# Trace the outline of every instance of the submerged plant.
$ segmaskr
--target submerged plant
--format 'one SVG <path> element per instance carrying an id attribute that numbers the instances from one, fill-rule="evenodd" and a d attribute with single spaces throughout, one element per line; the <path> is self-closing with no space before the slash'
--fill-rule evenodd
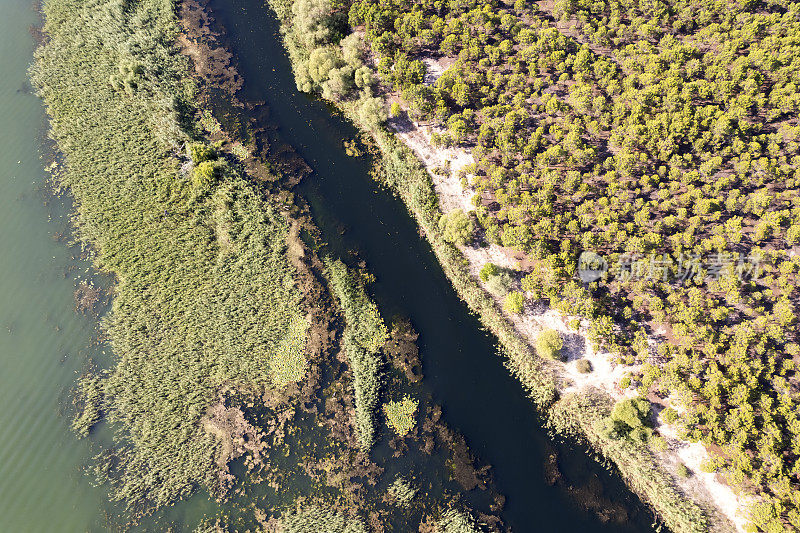
<path id="1" fill-rule="evenodd" d="M 409 484 L 409 482 L 399 475 L 394 482 L 389 486 L 388 493 L 393 499 L 398 506 L 405 507 L 409 506 L 416 495 L 418 491 Z"/>

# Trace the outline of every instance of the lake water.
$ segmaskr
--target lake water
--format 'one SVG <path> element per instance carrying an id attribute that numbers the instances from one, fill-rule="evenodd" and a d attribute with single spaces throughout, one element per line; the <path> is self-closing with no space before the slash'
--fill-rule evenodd
<path id="1" fill-rule="evenodd" d="M 517 531 L 650 531 L 653 516 L 618 480 L 589 458 L 583 448 L 549 440 L 520 386 L 503 367 L 494 343 L 456 296 L 402 204 L 369 178 L 369 160 L 346 157 L 342 142 L 356 135 L 352 127 L 322 104 L 297 93 L 277 33 L 277 23 L 260 0 L 214 2 L 215 11 L 227 28 L 246 81 L 242 97 L 267 102 L 273 142 L 293 145 L 314 171 L 298 190 L 307 199 L 333 253 L 346 259 L 363 258 L 378 281 L 370 288 L 386 316 L 408 316 L 420 334 L 426 388 L 444 408 L 446 422 L 464 434 L 479 460 L 491 464 L 498 489 L 508 497 L 503 517 Z M 103 488 L 94 488 L 83 471 L 105 436 L 102 430 L 90 440 L 78 440 L 69 429 L 70 389 L 90 358 L 101 360 L 95 319 L 76 313 L 73 293 L 78 281 L 90 276 L 89 263 L 59 237 L 68 234 L 68 202 L 53 197 L 47 190 L 40 138 L 44 119 L 40 101 L 33 95 L 25 77 L 35 43 L 27 28 L 38 20 L 30 0 L 0 0 L 4 15 L 0 23 L 0 61 L 5 71 L 0 83 L 0 257 L 0 445 L 0 532 L 103 531 L 111 528 L 107 515 L 117 515 Z M 201 494 L 150 523 L 150 530 L 161 530 L 165 519 L 183 530 L 192 527 L 205 513 L 213 514 L 217 507 Z M 617 510 L 624 522 L 604 522 L 590 508 L 599 505 Z M 560 482 L 547 482 L 556 463 L 561 474 Z M 377 458 L 389 453 L 384 444 L 375 449 Z"/>
<path id="2" fill-rule="evenodd" d="M 68 227 L 64 203 L 50 198 L 45 186 L 47 177 L 40 156 L 40 135 L 44 118 L 40 100 L 32 94 L 26 77 L 35 42 L 28 28 L 39 19 L 30 0 L 1 0 L 3 16 L 0 21 L 0 64 L 4 67 L 0 83 L 0 281 L 0 447 L 0 532 L 86 531 L 103 522 L 105 491 L 92 487 L 80 470 L 92 458 L 88 441 L 78 441 L 68 428 L 69 418 L 61 413 L 69 403 L 69 390 L 84 365 L 95 330 L 93 321 L 74 312 L 74 277 L 84 273 L 89 264 L 73 259 L 74 251 L 54 238 Z"/>

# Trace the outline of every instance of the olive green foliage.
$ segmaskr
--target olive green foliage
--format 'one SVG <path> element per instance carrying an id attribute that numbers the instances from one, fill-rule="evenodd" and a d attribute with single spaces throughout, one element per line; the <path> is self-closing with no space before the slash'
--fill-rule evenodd
<path id="1" fill-rule="evenodd" d="M 662 349 L 663 369 L 644 382 L 645 387 L 694 399 L 679 422 L 690 438 L 723 446 L 732 480 L 754 482 L 764 497 L 780 500 L 786 523 L 800 530 L 799 482 L 800 402 L 796 368 L 800 342 L 797 326 L 800 258 L 787 252 L 800 241 L 800 138 L 797 66 L 800 59 L 800 4 L 793 1 L 748 2 L 561 0 L 549 3 L 444 0 L 353 0 L 349 10 L 349 26 L 362 28 L 375 58 L 380 79 L 405 100 L 411 116 L 447 128 L 447 135 L 473 150 L 476 160 L 469 183 L 476 193 L 495 199 L 497 209 L 479 205 L 475 212 L 488 240 L 520 250 L 539 263 L 532 290 L 560 311 L 592 320 L 594 342 L 628 362 L 641 362 L 646 353 L 639 342 L 647 324 L 671 323 L 671 342 Z M 652 256 L 658 266 L 648 282 L 614 268 L 602 285 L 583 287 L 573 279 L 581 251 L 600 252 L 613 265 L 626 257 L 647 271 Z M 433 55 L 456 59 L 431 87 L 423 82 L 425 70 L 420 58 Z M 687 282 L 676 282 L 687 268 L 678 261 L 702 256 L 700 271 Z M 739 265 L 739 254 L 760 256 L 758 276 Z"/>
<path id="2" fill-rule="evenodd" d="M 393 499 L 396 505 L 403 507 L 408 507 L 416 495 L 418 491 L 410 485 L 410 483 L 399 475 L 396 480 L 389 486 L 388 491 L 389 494 Z"/>
<path id="3" fill-rule="evenodd" d="M 684 463 L 678 463 L 676 470 L 677 475 L 682 478 L 687 478 L 691 476 L 691 472 L 686 466 Z"/>
<path id="4" fill-rule="evenodd" d="M 376 306 L 370 299 L 363 286 L 340 260 L 332 261 L 328 259 L 325 263 L 327 276 L 333 293 L 339 302 L 345 318 L 344 345 L 353 373 L 353 384 L 355 392 L 356 428 L 360 444 L 363 449 L 369 449 L 374 441 L 374 417 L 380 391 L 382 358 L 380 351 L 388 337 L 388 332 Z"/>
<path id="5" fill-rule="evenodd" d="M 220 132 L 222 128 L 220 123 L 213 115 L 211 111 L 206 109 L 202 111 L 200 119 L 198 121 L 201 126 L 207 133 L 211 134 L 215 134 Z"/>
<path id="6" fill-rule="evenodd" d="M 557 360 L 561 358 L 561 350 L 563 347 L 563 340 L 560 333 L 556 330 L 552 329 L 546 329 L 537 336 L 535 343 L 537 354 L 542 357 L 548 359 L 555 359 Z"/>
<path id="7" fill-rule="evenodd" d="M 448 509 L 437 523 L 437 531 L 440 533 L 480 533 L 482 530 L 476 523 L 474 519 L 469 514 L 453 509 Z"/>
<path id="8" fill-rule="evenodd" d="M 286 513 L 281 519 L 282 531 L 286 533 L 309 533 L 313 532 L 336 533 L 364 533 L 368 531 L 361 519 L 348 517 L 341 512 L 314 506 L 310 506 Z"/>
<path id="9" fill-rule="evenodd" d="M 645 426 L 650 424 L 651 408 L 650 404 L 646 399 L 640 398 L 629 398 L 618 401 L 614 406 L 611 413 L 611 419 L 620 424 L 632 429 Z"/>
<path id="10" fill-rule="evenodd" d="M 655 451 L 663 452 L 667 450 L 669 446 L 666 438 L 660 435 L 652 434 L 649 439 L 648 443 Z"/>
<path id="11" fill-rule="evenodd" d="M 594 370 L 590 361 L 586 359 L 581 359 L 576 362 L 576 367 L 579 372 L 585 374 L 590 373 Z"/>
<path id="12" fill-rule="evenodd" d="M 390 427 L 401 437 L 407 435 L 414 427 L 416 423 L 415 417 L 418 406 L 418 401 L 406 396 L 402 401 L 391 401 L 386 403 L 383 409 Z"/>
<path id="13" fill-rule="evenodd" d="M 678 418 L 677 412 L 673 408 L 669 407 L 662 411 L 661 417 L 665 422 L 670 424 L 675 422 Z"/>
<path id="14" fill-rule="evenodd" d="M 493 275 L 489 275 L 486 281 L 486 289 L 495 296 L 502 297 L 506 296 L 512 288 L 514 281 L 510 273 L 505 269 L 501 269 Z"/>
<path id="15" fill-rule="evenodd" d="M 218 156 L 217 151 L 211 146 L 205 143 L 199 142 L 193 142 L 188 144 L 188 150 L 189 156 L 194 164 L 196 165 L 203 162 L 216 160 Z"/>
<path id="16" fill-rule="evenodd" d="M 306 356 L 306 342 L 309 325 L 307 317 L 296 313 L 291 318 L 284 335 L 272 354 L 269 362 L 271 380 L 276 387 L 284 387 L 290 383 L 302 381 L 306 373 L 308 364 Z"/>
<path id="17" fill-rule="evenodd" d="M 524 308 L 525 302 L 525 297 L 523 292 L 519 291 L 512 291 L 506 295 L 504 303 L 504 308 L 508 313 L 517 314 L 521 314 Z"/>
<path id="18" fill-rule="evenodd" d="M 360 124 L 367 130 L 374 130 L 387 119 L 387 114 L 382 100 L 374 97 L 362 97 L 358 102 L 358 106 L 357 117 Z"/>
<path id="19" fill-rule="evenodd" d="M 456 209 L 442 216 L 439 222 L 439 227 L 444 239 L 452 244 L 463 245 L 469 244 L 473 240 L 475 230 L 474 225 L 468 213 L 460 209 Z"/>
<path id="20" fill-rule="evenodd" d="M 82 380 L 88 407 L 74 424 L 82 434 L 96 418 L 98 393 L 102 395 L 102 407 L 115 431 L 115 459 L 105 458 L 97 465 L 101 479 L 112 478 L 112 497 L 137 507 L 168 504 L 202 486 L 213 491 L 217 484 L 216 468 L 217 442 L 202 429 L 201 419 L 224 384 L 258 392 L 273 386 L 273 361 L 291 335 L 299 346 L 306 333 L 299 313 L 300 297 L 285 253 L 288 225 L 277 209 L 263 199 L 263 193 L 221 163 L 215 180 L 201 197 L 193 193 L 192 177 L 181 170 L 182 161 L 174 155 L 190 139 L 180 126 L 188 121 L 176 109 L 190 109 L 193 96 L 187 62 L 173 42 L 178 30 L 174 4 L 168 0 L 94 0 L 51 0 L 43 4 L 46 38 L 37 52 L 32 77 L 49 113 L 52 135 L 66 160 L 63 184 L 70 189 L 78 206 L 75 221 L 80 238 L 95 249 L 97 266 L 117 276 L 113 308 L 103 323 L 114 354 L 114 364 L 106 373 Z M 108 79 L 121 71 L 120 65 L 134 65 L 135 91 L 118 91 Z"/>
<path id="21" fill-rule="evenodd" d="M 651 423 L 651 405 L 645 398 L 627 398 L 617 402 L 614 406 L 609 417 L 601 421 L 602 429 L 609 438 L 616 439 L 628 438 L 638 442 L 646 442 L 652 433 L 649 427 Z"/>
<path id="22" fill-rule="evenodd" d="M 108 80 L 113 89 L 125 91 L 128 95 L 132 95 L 138 88 L 141 81 L 141 77 L 143 70 L 142 66 L 129 58 L 120 62 L 117 73 L 109 75 Z"/>
<path id="23" fill-rule="evenodd" d="M 499 270 L 498 266 L 492 263 L 485 263 L 479 272 L 479 276 L 481 280 L 485 282 L 489 280 L 489 278 L 498 274 Z"/>
<path id="24" fill-rule="evenodd" d="M 361 126 L 370 131 L 378 129 L 388 117 L 383 100 L 372 96 L 372 88 L 375 82 L 372 70 L 365 65 L 365 46 L 362 40 L 355 35 L 342 36 L 341 30 L 344 21 L 340 3 L 329 0 L 274 0 L 271 4 L 278 14 L 291 21 L 290 25 L 284 25 L 284 41 L 292 61 L 297 86 L 301 91 L 320 94 L 325 99 L 336 102 L 355 101 L 356 111 L 353 116 Z"/>

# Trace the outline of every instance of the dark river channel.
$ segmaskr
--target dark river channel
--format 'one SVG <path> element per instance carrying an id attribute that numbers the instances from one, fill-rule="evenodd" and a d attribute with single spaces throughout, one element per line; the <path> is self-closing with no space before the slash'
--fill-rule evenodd
<path id="1" fill-rule="evenodd" d="M 491 465 L 496 487 L 507 499 L 501 517 L 516 532 L 550 531 L 583 532 L 653 530 L 654 515 L 626 488 L 620 477 L 601 466 L 583 446 L 551 440 L 519 383 L 505 370 L 494 338 L 482 330 L 479 321 L 458 298 L 404 205 L 370 176 L 371 161 L 366 157 L 348 157 L 342 143 L 357 137 L 356 129 L 327 105 L 298 92 L 278 30 L 278 22 L 262 0 L 210 0 L 211 13 L 225 31 L 224 43 L 234 55 L 244 84 L 237 97 L 244 102 L 263 102 L 267 112 L 259 114 L 262 126 L 267 130 L 271 147 L 290 146 L 313 170 L 295 190 L 307 201 L 331 253 L 350 263 L 363 260 L 378 280 L 369 288 L 385 317 L 401 316 L 409 318 L 417 331 L 423 364 L 424 387 L 443 408 L 445 421 L 463 435 L 480 462 Z M 377 457 L 390 451 L 379 443 L 374 452 Z"/>

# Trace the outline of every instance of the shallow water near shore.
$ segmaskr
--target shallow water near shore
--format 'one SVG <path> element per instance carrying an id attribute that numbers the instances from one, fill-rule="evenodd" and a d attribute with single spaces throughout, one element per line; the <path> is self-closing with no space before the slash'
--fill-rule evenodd
<path id="1" fill-rule="evenodd" d="M 78 441 L 69 430 L 69 419 L 61 414 L 69 403 L 69 390 L 84 365 L 95 330 L 93 321 L 74 312 L 74 277 L 84 275 L 89 263 L 72 258 L 76 250 L 57 241 L 58 233 L 67 231 L 67 207 L 49 194 L 40 153 L 39 135 L 45 123 L 41 101 L 32 92 L 26 76 L 35 43 L 28 27 L 39 19 L 29 0 L 2 0 L 3 17 L 0 21 L 0 62 L 4 70 L 0 83 L 0 230 L 0 294 L 0 423 L 0 531 L 86 531 L 103 521 L 105 492 L 91 486 L 81 472 L 82 466 L 92 458 L 88 443 Z"/>

